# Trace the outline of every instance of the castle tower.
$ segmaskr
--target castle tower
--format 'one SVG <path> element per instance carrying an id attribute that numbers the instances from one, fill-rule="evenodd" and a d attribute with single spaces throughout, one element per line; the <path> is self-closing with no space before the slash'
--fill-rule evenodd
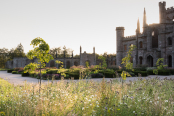
<path id="1" fill-rule="evenodd" d="M 116 40 L 117 44 L 116 42 L 117 46 L 117 49 L 116 54 L 117 52 L 116 58 L 116 62 L 117 66 L 121 66 L 122 59 L 123 55 L 122 57 L 123 51 L 123 45 L 122 40 L 124 36 L 124 29 L 125 31 L 124 27 L 116 27 Z"/>
<path id="2" fill-rule="evenodd" d="M 166 22 L 166 2 L 164 0 L 163 2 L 159 2 L 159 21 L 162 25 L 163 24 Z"/>
<path id="3" fill-rule="evenodd" d="M 143 21 L 143 33 L 146 33 L 147 24 L 146 13 L 145 8 L 144 8 Z"/>
<path id="4" fill-rule="evenodd" d="M 139 34 L 140 32 L 140 28 L 139 17 L 137 23 L 137 28 L 136 33 Z"/>

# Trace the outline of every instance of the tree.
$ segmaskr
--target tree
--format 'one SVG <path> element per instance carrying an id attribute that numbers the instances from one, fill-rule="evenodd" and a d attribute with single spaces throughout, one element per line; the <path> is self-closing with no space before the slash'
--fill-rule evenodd
<path id="1" fill-rule="evenodd" d="M 24 49 L 21 43 L 15 48 L 14 52 L 14 56 L 12 57 L 26 57 L 25 52 L 24 54 Z"/>
<path id="2" fill-rule="evenodd" d="M 167 67 L 169 65 L 163 65 L 164 59 L 165 58 L 159 58 L 156 63 L 157 69 L 154 69 L 153 72 L 154 73 L 157 75 L 158 75 L 158 71 L 164 69 L 164 67 Z"/>
<path id="3" fill-rule="evenodd" d="M 3 48 L 1 49 L 0 50 L 0 68 L 5 68 L 5 63 L 7 62 L 8 58 L 8 49 L 7 48 Z"/>
<path id="4" fill-rule="evenodd" d="M 45 66 L 45 62 L 47 62 L 47 63 L 54 58 L 49 54 L 48 54 L 50 47 L 49 49 L 49 45 L 41 38 L 39 37 L 37 38 L 36 38 L 32 40 L 30 45 L 33 45 L 34 50 L 30 50 L 27 54 L 27 58 L 30 59 L 32 59 L 36 57 L 38 60 L 38 62 L 39 64 L 35 63 L 31 63 L 25 66 L 24 69 L 24 73 L 25 73 L 35 70 L 37 67 L 38 69 L 40 64 L 40 85 L 41 87 L 41 68 L 44 68 Z M 35 47 L 37 46 L 39 45 L 39 47 Z M 43 73 L 45 73 L 44 71 Z"/>
<path id="5" fill-rule="evenodd" d="M 132 52 L 136 47 L 134 44 L 133 46 L 131 46 L 129 47 L 129 51 L 127 53 L 129 54 L 125 55 L 127 56 L 122 59 L 122 63 L 120 64 L 122 64 L 127 68 L 125 69 L 132 70 L 133 70 L 133 63 L 130 62 L 130 60 Z M 121 76 L 123 81 L 124 79 L 125 80 L 126 80 L 126 76 L 130 76 L 131 78 L 131 76 L 128 72 L 124 71 L 123 70 Z M 122 80 L 122 86 L 123 86 L 123 82 Z"/>

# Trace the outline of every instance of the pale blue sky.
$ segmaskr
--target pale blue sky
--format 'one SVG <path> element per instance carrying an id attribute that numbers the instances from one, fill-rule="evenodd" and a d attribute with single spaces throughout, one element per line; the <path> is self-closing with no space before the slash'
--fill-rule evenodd
<path id="1" fill-rule="evenodd" d="M 9 49 L 14 48 L 21 42 L 24 47 L 24 51 L 26 54 L 29 50 L 34 49 L 29 45 L 34 38 L 39 37 L 43 38 L 50 46 L 52 48 L 66 45 L 65 46 L 74 50 L 74 54 L 79 54 L 80 44 L 82 47 L 82 52 L 93 53 L 93 47 L 95 46 L 96 53 L 101 54 L 105 52 L 112 53 L 116 53 L 116 33 L 115 28 L 121 26 L 125 27 L 125 36 L 134 35 L 136 29 L 138 16 L 140 20 L 141 31 L 142 29 L 142 22 L 144 7 L 146 8 L 147 20 L 147 24 L 159 23 L 159 9 L 158 5 L 160 1 L 158 0 L 0 0 L 0 48 L 4 47 Z M 166 8 L 174 6 L 174 0 L 166 0 Z"/>

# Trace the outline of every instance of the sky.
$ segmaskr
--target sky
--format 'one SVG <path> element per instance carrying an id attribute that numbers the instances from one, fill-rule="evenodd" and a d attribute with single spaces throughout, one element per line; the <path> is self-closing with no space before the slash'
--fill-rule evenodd
<path id="1" fill-rule="evenodd" d="M 104 52 L 111 53 L 116 53 L 116 33 L 115 28 L 121 26 L 125 27 L 125 36 L 135 35 L 135 31 L 137 27 L 137 21 L 139 17 L 140 23 L 140 28 L 142 32 L 143 14 L 145 8 L 146 10 L 147 24 L 159 23 L 159 0 L 0 0 L 0 49 L 5 48 L 4 47 L 9 49 L 16 48 L 18 44 L 22 44 L 24 48 L 24 52 L 26 53 L 34 48 L 30 44 L 33 39 L 37 37 L 41 37 L 43 39 L 49 44 L 50 48 L 61 47 L 66 46 L 66 48 L 70 48 L 74 51 L 74 55 L 80 53 L 80 45 L 82 48 L 82 54 L 85 50 L 88 53 L 93 53 L 93 47 L 95 47 L 95 52 L 99 54 L 103 54 Z M 166 0 L 166 8 L 174 6 L 174 0 Z"/>

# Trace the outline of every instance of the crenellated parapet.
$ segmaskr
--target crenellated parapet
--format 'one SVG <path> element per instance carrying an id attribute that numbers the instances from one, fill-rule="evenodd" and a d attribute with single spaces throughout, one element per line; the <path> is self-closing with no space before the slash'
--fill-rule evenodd
<path id="1" fill-rule="evenodd" d="M 167 8 L 166 12 L 167 14 L 174 13 L 174 7 L 171 7 Z"/>
<path id="2" fill-rule="evenodd" d="M 136 35 L 131 35 L 133 36 L 129 36 L 123 37 L 123 40 L 135 40 L 136 39 Z"/>

